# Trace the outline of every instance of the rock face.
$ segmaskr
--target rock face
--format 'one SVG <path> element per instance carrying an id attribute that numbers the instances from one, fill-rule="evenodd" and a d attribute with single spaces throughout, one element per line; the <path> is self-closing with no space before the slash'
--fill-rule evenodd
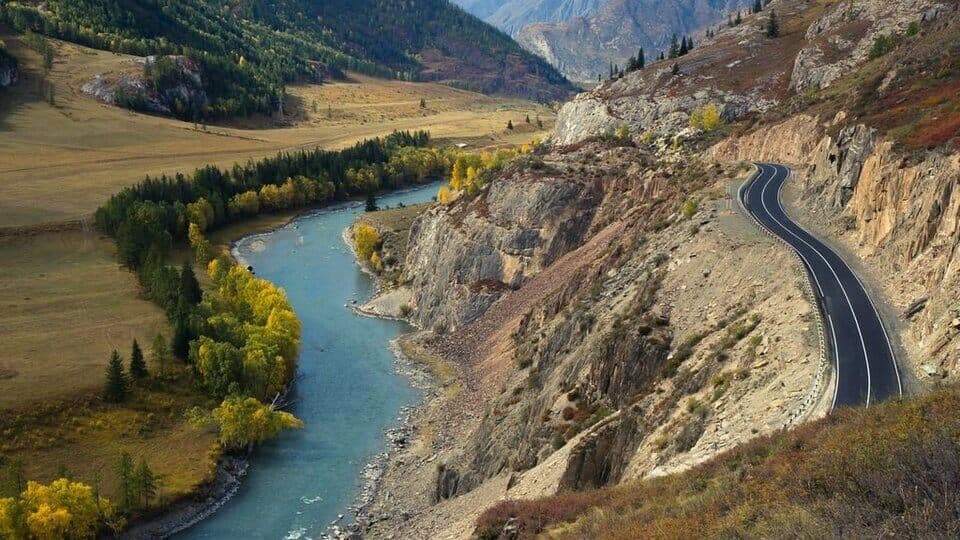
<path id="1" fill-rule="evenodd" d="M 198 65 L 188 57 L 182 56 L 169 57 L 174 68 L 179 71 L 176 84 L 157 89 L 144 73 L 157 63 L 157 57 L 149 57 L 133 60 L 128 69 L 118 73 L 100 73 L 82 86 L 82 91 L 107 104 L 121 106 L 140 111 L 161 114 L 175 114 L 185 117 L 185 111 L 178 109 L 192 105 L 202 107 L 208 100 L 203 88 L 202 74 Z"/>
<path id="2" fill-rule="evenodd" d="M 958 331 L 951 323 L 957 315 L 956 291 L 960 290 L 960 196 L 955 188 L 960 176 L 960 153 L 925 152 L 908 160 L 873 129 L 862 124 L 846 124 L 842 114 L 832 120 L 821 122 L 810 116 L 796 117 L 737 140 L 725 141 L 712 150 L 719 159 L 744 160 L 773 160 L 810 164 L 798 172 L 802 206 L 811 213 L 808 217 L 838 236 L 846 247 L 861 256 L 876 276 L 887 298 L 901 311 L 910 314 L 903 323 L 908 356 L 906 364 L 920 378 L 960 378 L 960 359 L 957 355 Z M 909 307 L 919 299 L 927 299 L 914 310 Z"/>
<path id="3" fill-rule="evenodd" d="M 606 0 L 595 13 L 565 19 L 556 23 L 547 18 L 525 26 L 516 35 L 517 41 L 527 49 L 544 57 L 572 80 L 584 83 L 596 82 L 598 74 L 606 75 L 607 67 L 611 62 L 622 66 L 642 47 L 646 50 L 647 59 L 651 59 L 660 51 L 668 49 L 671 35 L 699 34 L 706 27 L 725 19 L 726 13 L 747 7 L 748 2 L 736 0 Z"/>
<path id="4" fill-rule="evenodd" d="M 407 274 L 413 276 L 414 302 L 413 320 L 423 327 L 452 331 L 477 318 L 506 291 L 519 288 L 533 275 L 582 242 L 592 220 L 598 195 L 597 186 L 589 182 L 566 182 L 561 171 L 545 171 L 524 176 L 522 181 L 498 182 L 474 201 L 455 203 L 455 208 L 438 207 L 424 214 L 413 224 L 405 267 Z M 521 177 L 528 163 L 524 162 L 511 174 Z"/>
<path id="5" fill-rule="evenodd" d="M 846 0 L 824 11 L 806 30 L 805 39 L 809 42 L 796 56 L 790 82 L 791 89 L 801 92 L 826 88 L 835 80 L 867 60 L 877 38 L 882 35 L 904 34 L 911 23 L 919 23 L 937 18 L 945 7 L 928 0 L 901 0 L 886 2 L 857 2 Z"/>
<path id="6" fill-rule="evenodd" d="M 0 47 L 0 87 L 7 87 L 16 83 L 19 78 L 19 72 L 16 59 L 10 55 Z"/>
<path id="7" fill-rule="evenodd" d="M 471 13 L 513 36 L 525 26 L 533 23 L 566 21 L 576 17 L 584 17 L 594 14 L 603 4 L 605 0 L 455 0 L 455 2 Z"/>

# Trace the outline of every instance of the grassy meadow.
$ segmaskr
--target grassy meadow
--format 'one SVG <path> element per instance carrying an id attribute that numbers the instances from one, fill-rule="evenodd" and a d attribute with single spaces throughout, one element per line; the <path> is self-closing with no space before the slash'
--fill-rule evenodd
<path id="1" fill-rule="evenodd" d="M 213 431 L 192 426 L 183 413 L 194 404 L 210 408 L 186 367 L 178 367 L 171 380 L 152 380 L 138 385 L 130 402 L 118 407 L 100 400 L 109 354 L 115 348 L 128 360 L 131 342 L 135 337 L 147 353 L 153 335 L 171 332 L 160 309 L 144 297 L 135 276 L 118 264 L 113 242 L 92 229 L 90 214 L 111 195 L 146 176 L 190 171 L 207 163 L 223 167 L 287 150 L 318 147 L 337 148 L 396 130 L 427 129 L 440 143 L 464 143 L 473 148 L 525 143 L 553 128 L 554 116 L 549 108 L 524 101 L 489 97 L 436 84 L 385 81 L 351 74 L 348 81 L 288 87 L 284 118 L 254 117 L 215 126 L 196 125 L 166 118 L 135 113 L 103 104 L 81 90 L 96 74 L 135 70 L 134 58 L 51 40 L 57 52 L 51 71 L 44 75 L 41 57 L 18 38 L 0 28 L 0 37 L 19 62 L 22 76 L 16 85 L 0 91 L 0 281 L 0 337 L 5 345 L 0 357 L 0 467 L 9 459 L 23 461 L 26 478 L 48 482 L 64 467 L 77 479 L 92 485 L 99 475 L 105 495 L 112 496 L 116 487 L 115 466 L 121 451 L 146 460 L 161 477 L 162 495 L 167 499 L 189 493 L 211 477 L 215 460 Z M 290 219 L 296 212 L 263 216 L 210 233 L 210 242 L 224 247 L 240 236 L 274 227 Z M 44 98 L 41 84 L 53 85 L 53 104 Z M 176 249 L 171 263 L 187 259 L 186 249 Z M 202 284 L 210 284 L 201 268 L 196 270 Z"/>
<path id="2" fill-rule="evenodd" d="M 0 33 L 9 51 L 21 61 L 21 81 L 0 93 L 0 229 L 84 218 L 114 192 L 149 175 L 188 171 L 209 163 L 223 167 L 287 150 L 316 147 L 337 148 L 396 130 L 426 129 L 438 140 L 483 146 L 527 142 L 537 135 L 535 120 L 539 114 L 545 129 L 552 129 L 554 117 L 550 109 L 528 102 L 489 97 L 436 84 L 386 81 L 351 74 L 350 81 L 327 84 L 290 86 L 285 119 L 252 118 L 223 126 L 201 126 L 161 117 L 134 113 L 104 104 L 83 93 L 82 86 L 96 74 L 131 69 L 132 57 L 52 41 L 58 52 L 48 79 L 54 86 L 54 106 L 43 100 L 37 88 L 43 75 L 40 56 L 11 35 Z M 505 129 L 509 120 L 517 127 L 511 131 Z M 524 123 L 528 114 L 533 124 Z"/>

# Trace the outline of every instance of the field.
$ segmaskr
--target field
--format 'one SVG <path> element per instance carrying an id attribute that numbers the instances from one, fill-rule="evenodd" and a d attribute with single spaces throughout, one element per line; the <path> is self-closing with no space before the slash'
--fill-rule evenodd
<path id="1" fill-rule="evenodd" d="M 127 355 L 134 337 L 144 346 L 164 327 L 164 318 L 160 309 L 146 299 L 140 299 L 135 277 L 117 265 L 112 242 L 90 232 L 70 231 L 0 239 L 0 307 L 5 315 L 0 320 L 0 334 L 3 338 L 4 350 L 0 357 L 0 409 L 15 408 L 36 402 L 61 399 L 100 389 L 110 352 L 115 348 Z"/>
<path id="2" fill-rule="evenodd" d="M 527 142 L 535 136 L 538 114 L 546 130 L 552 128 L 553 114 L 548 108 L 524 101 L 493 98 L 436 84 L 384 81 L 353 75 L 349 81 L 322 85 L 301 85 L 288 88 L 287 118 L 282 119 L 254 118 L 222 126 L 198 126 L 166 118 L 137 114 L 101 103 L 83 93 L 81 87 L 96 74 L 131 68 L 132 57 L 87 49 L 65 43 L 56 42 L 57 56 L 48 78 L 55 88 L 54 106 L 43 100 L 38 90 L 43 73 L 39 56 L 14 37 L 0 33 L 10 52 L 20 59 L 23 74 L 19 83 L 0 93 L 0 228 L 20 227 L 85 218 L 111 194 L 149 174 L 185 172 L 209 163 L 225 166 L 285 150 L 318 146 L 335 148 L 396 130 L 427 129 L 438 139 L 483 146 L 509 142 Z M 508 120 L 518 127 L 512 131 L 506 130 Z M 533 124 L 524 123 L 528 114 Z"/>
<path id="3" fill-rule="evenodd" d="M 319 146 L 335 148 L 396 130 L 427 129 L 441 142 L 483 147 L 526 142 L 552 128 L 554 117 L 551 109 L 528 102 L 493 98 L 434 84 L 385 81 L 353 75 L 347 80 L 323 85 L 290 85 L 283 118 L 248 118 L 216 126 L 197 125 L 127 111 L 98 102 L 80 89 L 96 74 L 135 69 L 133 58 L 57 42 L 54 68 L 45 76 L 40 58 L 17 38 L 0 29 L 0 37 L 20 63 L 21 79 L 14 87 L 0 90 L 0 270 L 0 337 L 5 345 L 0 357 L 0 467 L 7 458 L 23 461 L 27 478 L 49 482 L 63 466 L 76 478 L 92 485 L 99 476 L 108 497 L 115 488 L 114 468 L 120 452 L 129 451 L 137 461 L 143 456 L 162 477 L 165 498 L 188 494 L 211 476 L 213 464 L 209 451 L 216 441 L 212 431 L 191 426 L 183 412 L 192 405 L 212 406 L 197 391 L 188 367 L 178 367 L 176 381 L 150 381 L 138 388 L 132 401 L 120 407 L 104 404 L 99 398 L 109 353 L 117 348 L 126 359 L 134 337 L 146 348 L 157 332 L 170 333 L 161 310 L 143 297 L 135 277 L 117 264 L 113 242 L 91 230 L 90 215 L 109 195 L 149 174 L 188 172 L 204 164 L 229 165 L 282 151 Z M 242 235 L 276 226 L 293 217 L 294 213 L 264 216 L 211 233 L 211 241 L 223 247 Z M 41 80 L 54 88 L 53 105 L 43 98 Z M 180 247 L 170 262 L 184 260 L 187 253 Z M 197 269 L 202 284 L 208 284 L 204 271 Z M 506 130 L 508 120 L 517 128 Z"/>

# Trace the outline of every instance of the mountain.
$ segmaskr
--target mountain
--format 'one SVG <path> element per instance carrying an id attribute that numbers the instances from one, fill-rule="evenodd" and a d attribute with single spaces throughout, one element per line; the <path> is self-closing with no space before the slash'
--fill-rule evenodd
<path id="1" fill-rule="evenodd" d="M 863 0 L 855 3 L 773 0 L 678 58 L 652 63 L 606 81 L 563 106 L 549 147 L 537 149 L 421 214 L 411 226 L 403 273 L 409 277 L 408 317 L 426 331 L 406 347 L 435 363 L 447 359 L 443 373 L 462 373 L 462 384 L 431 401 L 422 437 L 413 436 L 388 470 L 371 537 L 584 538 L 693 538 L 835 536 L 935 537 L 952 534 L 960 514 L 952 499 L 960 474 L 955 417 L 960 376 L 960 226 L 960 16 L 960 3 L 931 0 Z M 856 324 L 835 326 L 838 305 L 817 279 L 811 257 L 767 236 L 733 201 L 760 184 L 760 197 L 783 217 L 764 222 L 772 235 L 790 235 L 816 252 L 831 270 L 840 258 L 870 293 L 856 308 L 883 318 L 883 330 L 871 335 Z M 886 341 L 895 353 L 904 400 L 875 391 L 870 359 L 839 351 L 839 340 Z M 754 162 L 793 164 L 783 191 L 758 179 Z M 834 400 L 837 390 L 867 378 L 856 409 Z"/>
<path id="2" fill-rule="evenodd" d="M 141 56 L 156 55 L 188 56 L 192 62 L 169 62 L 167 66 L 198 64 L 204 92 L 206 102 L 180 106 L 184 117 L 202 107 L 209 115 L 222 116 L 251 112 L 270 112 L 277 107 L 285 84 L 302 78 L 321 79 L 348 69 L 385 77 L 439 81 L 488 93 L 547 100 L 564 97 L 573 89 L 569 82 L 545 61 L 523 50 L 507 36 L 444 0 L 279 0 L 60 0 L 12 2 L 0 1 L 0 21 L 19 31 L 30 31 L 92 47 Z M 192 76 L 168 67 L 151 74 L 153 84 L 178 83 Z"/>
<path id="3" fill-rule="evenodd" d="M 580 82 L 595 82 L 599 72 L 605 75 L 610 62 L 623 66 L 642 46 L 648 59 L 668 48 L 671 35 L 695 34 L 726 18 L 727 14 L 750 4 L 746 1 L 732 0 L 607 0 L 597 12 L 587 17 L 577 17 L 561 22 L 550 22 L 530 24 L 521 29 L 516 36 L 517 41 L 527 49 L 542 56 L 573 80 Z"/>
<path id="4" fill-rule="evenodd" d="M 457 3 L 469 12 L 491 24 L 514 36 L 525 26 L 532 23 L 551 22 L 562 22 L 577 17 L 585 17 L 596 13 L 603 4 L 605 0 L 456 0 Z"/>

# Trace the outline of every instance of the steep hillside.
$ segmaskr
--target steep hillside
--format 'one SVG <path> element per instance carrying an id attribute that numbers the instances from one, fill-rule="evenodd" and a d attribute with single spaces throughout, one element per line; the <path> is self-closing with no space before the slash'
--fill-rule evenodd
<path id="1" fill-rule="evenodd" d="M 835 382 L 818 313 L 808 299 L 808 282 L 788 248 L 765 240 L 733 208 L 732 195 L 747 172 L 738 162 L 769 159 L 797 166 L 785 197 L 794 220 L 816 231 L 856 266 L 893 337 L 907 390 L 917 392 L 958 378 L 960 202 L 955 186 L 960 174 L 957 83 L 960 78 L 960 3 L 940 4 L 927 0 L 795 2 L 776 0 L 677 59 L 654 63 L 598 86 L 562 107 L 551 148 L 520 158 L 477 190 L 429 210 L 413 224 L 405 266 L 410 282 L 409 317 L 426 330 L 415 343 L 433 359 L 447 359 L 462 376 L 459 393 L 447 390 L 422 413 L 426 428 L 387 472 L 387 490 L 371 514 L 373 534 L 469 536 L 481 511 L 503 499 L 531 499 L 663 476 L 690 469 L 743 442 L 826 414 Z M 804 523 L 819 537 L 859 528 L 913 534 L 949 527 L 953 506 L 924 522 L 910 505 L 926 508 L 941 492 L 923 490 L 928 477 L 913 472 L 954 452 L 940 449 L 956 427 L 942 414 L 910 420 L 957 397 L 950 393 L 852 419 L 845 412 L 802 431 L 735 451 L 765 462 L 731 477 L 742 482 L 753 472 L 766 477 L 731 491 L 724 461 L 659 484 L 507 505 L 481 520 L 485 537 L 512 538 L 532 523 L 569 522 L 599 501 L 605 510 L 553 535 L 643 537 L 650 530 L 720 536 L 789 536 Z M 793 464 L 824 499 L 819 505 L 807 491 L 771 491 L 776 475 Z M 822 484 L 806 474 L 824 467 L 843 472 L 849 463 L 862 466 L 848 484 Z M 891 504 L 878 507 L 849 486 L 860 486 Z M 783 443 L 793 448 L 781 459 L 767 451 Z M 776 505 L 762 512 L 750 505 L 767 497 Z M 678 514 L 659 511 L 683 495 Z M 946 485 L 954 485 L 955 468 L 947 468 Z M 883 437 L 904 427 L 904 438 Z M 859 515 L 843 515 L 839 508 L 855 508 Z M 840 418 L 847 426 L 829 430 Z M 789 452 L 811 449 L 799 458 Z"/>
<path id="2" fill-rule="evenodd" d="M 529 24 L 545 22 L 549 23 L 566 21 L 576 17 L 585 17 L 594 14 L 603 4 L 605 0 L 454 0 L 457 4 L 476 16 L 514 36 L 525 26 Z"/>
<path id="3" fill-rule="evenodd" d="M 145 70 L 146 85 L 170 89 L 192 77 L 205 93 L 183 94 L 177 116 L 193 119 L 199 116 L 225 116 L 253 112 L 271 113 L 279 107 L 285 84 L 300 79 L 319 80 L 349 69 L 380 76 L 441 81 L 488 92 L 545 100 L 563 97 L 572 87 L 547 63 L 523 50 L 504 35 L 442 0 L 420 0 L 412 3 L 393 0 L 366 0 L 358 2 L 309 2 L 305 0 L 288 0 L 283 2 L 200 0 L 134 2 L 130 0 L 95 2 L 89 0 L 57 0 L 45 2 L 0 2 L 0 20 L 19 31 L 30 30 L 87 46 L 141 56 L 154 55 L 182 55 L 197 65 L 196 71 L 177 62 Z"/>
<path id="4" fill-rule="evenodd" d="M 960 507 L 956 488 L 960 484 L 959 427 L 954 413 L 960 405 L 960 392 L 954 388 L 934 394 L 863 410 L 844 410 L 822 420 L 790 431 L 753 441 L 683 474 L 584 493 L 568 493 L 537 501 L 507 501 L 499 504 L 478 519 L 479 538 L 532 538 L 545 531 L 549 538 L 633 539 L 638 538 L 900 537 L 909 538 L 957 536 Z"/>
<path id="5" fill-rule="evenodd" d="M 626 65 L 628 58 L 636 54 L 639 48 L 644 48 L 648 58 L 653 58 L 656 53 L 667 50 L 672 35 L 694 35 L 699 42 L 701 32 L 707 27 L 726 20 L 727 14 L 752 4 L 744 0 L 673 0 L 666 2 L 655 0 L 606 0 L 598 10 L 556 22 L 544 18 L 519 30 L 516 35 L 518 42 L 526 48 L 539 54 L 573 80 L 580 82 L 596 82 L 598 74 L 606 75 L 606 67 L 611 63 Z"/>

